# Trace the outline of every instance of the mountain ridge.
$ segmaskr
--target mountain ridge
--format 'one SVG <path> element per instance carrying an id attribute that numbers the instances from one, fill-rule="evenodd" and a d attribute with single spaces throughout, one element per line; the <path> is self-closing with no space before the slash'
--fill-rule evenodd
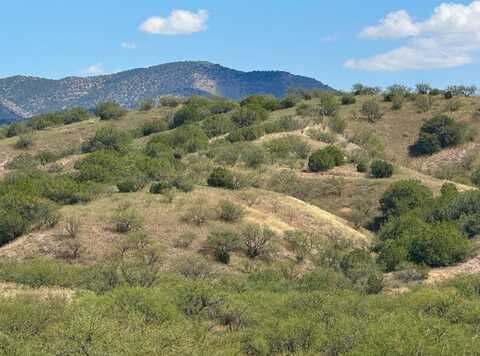
<path id="1" fill-rule="evenodd" d="M 290 73 L 285 71 L 262 71 L 258 70 L 246 72 L 233 69 L 205 61 L 181 61 L 162 64 L 144 68 L 136 68 L 111 74 L 86 77 L 69 76 L 61 79 L 49 79 L 40 77 L 19 75 L 0 79 L 0 120 L 11 121 L 19 120 L 34 115 L 76 106 L 93 108 L 98 102 L 112 100 L 130 108 L 135 106 L 144 98 L 166 95 L 188 96 L 193 94 L 200 95 L 218 95 L 237 100 L 252 94 L 271 94 L 278 97 L 284 95 L 288 89 L 295 88 L 333 90 L 334 89 L 315 79 Z"/>

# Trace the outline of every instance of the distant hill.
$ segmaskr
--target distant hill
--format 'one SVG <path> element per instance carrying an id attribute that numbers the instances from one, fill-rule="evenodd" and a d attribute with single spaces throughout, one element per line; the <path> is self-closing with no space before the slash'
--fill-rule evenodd
<path id="1" fill-rule="evenodd" d="M 164 64 L 147 68 L 134 69 L 113 74 L 83 78 L 84 77 L 69 77 L 57 80 L 23 76 L 17 76 L 0 79 L 0 120 L 16 120 L 38 114 L 76 106 L 92 108 L 99 102 L 113 100 L 127 107 L 135 107 L 141 99 L 166 95 L 188 96 L 193 94 L 202 95 L 217 95 L 237 99 L 256 93 L 271 94 L 278 97 L 284 95 L 288 89 L 295 88 L 333 90 L 332 88 L 317 80 L 280 71 L 260 71 L 246 72 L 230 69 L 217 64 L 187 61 Z"/>

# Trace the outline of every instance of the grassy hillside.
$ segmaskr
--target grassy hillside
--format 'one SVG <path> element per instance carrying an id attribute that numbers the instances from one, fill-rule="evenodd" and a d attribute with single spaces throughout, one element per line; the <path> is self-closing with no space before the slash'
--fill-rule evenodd
<path id="1" fill-rule="evenodd" d="M 298 354 L 409 355 L 415 352 L 425 354 L 475 354 L 477 349 L 478 277 L 462 275 L 480 272 L 477 252 L 480 209 L 475 173 L 479 168 L 479 98 L 432 96 L 428 110 L 421 113 L 416 97 L 405 98 L 399 110 L 379 96 L 355 96 L 355 103 L 340 105 L 341 97 L 317 92 L 300 92 L 282 100 L 255 96 L 238 103 L 219 99 L 193 98 L 139 111 L 120 111 L 109 120 L 78 111 L 33 119 L 27 123 L 4 128 L 0 146 L 0 280 L 0 351 L 6 354 L 184 354 L 253 355 Z M 457 142 L 430 155 L 412 156 L 409 152 L 426 121 L 439 115 L 449 115 L 460 132 Z M 377 103 L 379 117 L 368 121 L 364 103 Z"/>

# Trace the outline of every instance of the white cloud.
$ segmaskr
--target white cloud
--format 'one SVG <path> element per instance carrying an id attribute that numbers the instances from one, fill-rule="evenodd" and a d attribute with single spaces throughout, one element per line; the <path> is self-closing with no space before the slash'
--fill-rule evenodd
<path id="1" fill-rule="evenodd" d="M 98 64 L 94 64 L 82 70 L 82 73 L 85 75 L 101 75 L 106 73 L 106 72 L 102 63 L 96 63 Z"/>
<path id="2" fill-rule="evenodd" d="M 140 30 L 147 33 L 165 35 L 185 35 L 205 31 L 208 18 L 208 12 L 205 10 L 199 10 L 197 13 L 185 10 L 173 10 L 168 17 L 159 17 L 155 16 L 149 18 L 140 25 Z"/>
<path id="3" fill-rule="evenodd" d="M 431 17 L 424 21 L 415 22 L 405 10 L 390 13 L 375 26 L 369 26 L 362 30 L 359 36 L 366 39 L 405 39 L 405 43 L 389 52 L 362 59 L 351 59 L 345 62 L 345 67 L 353 69 L 361 69 L 377 71 L 398 71 L 408 69 L 420 69 L 451 68 L 475 62 L 476 57 L 480 50 L 480 1 L 476 0 L 467 5 L 448 3 L 444 3 L 435 8 Z"/>
<path id="4" fill-rule="evenodd" d="M 122 41 L 121 46 L 124 49 L 133 50 L 137 49 L 137 44 L 133 42 L 123 42 Z"/>
<path id="5" fill-rule="evenodd" d="M 379 25 L 375 26 L 370 26 L 363 29 L 359 36 L 362 38 L 370 38 L 374 39 L 385 38 L 399 38 L 418 35 L 419 29 L 418 25 L 413 22 L 409 14 L 404 10 L 400 10 L 400 11 L 389 13 L 385 18 L 380 21 Z"/>

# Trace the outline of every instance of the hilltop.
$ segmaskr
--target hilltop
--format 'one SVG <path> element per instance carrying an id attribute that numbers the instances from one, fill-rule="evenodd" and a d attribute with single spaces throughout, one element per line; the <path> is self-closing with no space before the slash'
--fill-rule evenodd
<path id="1" fill-rule="evenodd" d="M 317 80 L 280 71 L 260 71 L 246 72 L 230 69 L 217 64 L 206 62 L 187 61 L 163 64 L 146 68 L 135 69 L 108 75 L 85 77 L 69 77 L 58 80 L 54 80 L 34 77 L 18 76 L 0 79 L 0 120 L 11 121 L 39 114 L 77 106 L 92 108 L 100 101 L 115 101 L 124 106 L 130 108 L 137 106 L 142 99 L 170 95 L 184 96 L 195 95 L 209 96 L 213 95 L 239 99 L 254 94 L 269 94 L 279 97 L 284 96 L 288 89 L 313 89 L 334 90 Z"/>

